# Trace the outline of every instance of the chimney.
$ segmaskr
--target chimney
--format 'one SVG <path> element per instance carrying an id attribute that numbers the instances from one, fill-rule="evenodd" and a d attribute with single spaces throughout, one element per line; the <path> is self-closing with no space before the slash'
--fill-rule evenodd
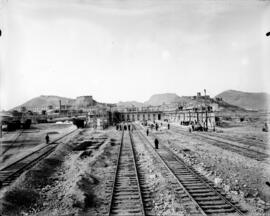
<path id="1" fill-rule="evenodd" d="M 59 115 L 61 112 L 61 100 L 59 100 Z"/>

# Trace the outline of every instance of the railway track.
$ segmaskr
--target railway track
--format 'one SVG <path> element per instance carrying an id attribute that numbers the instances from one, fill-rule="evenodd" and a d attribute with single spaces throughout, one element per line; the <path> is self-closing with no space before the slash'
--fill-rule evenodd
<path id="1" fill-rule="evenodd" d="M 241 137 L 235 133 L 233 137 L 226 134 L 220 133 L 207 133 L 207 136 L 216 138 L 215 137 L 228 140 L 228 141 L 237 142 L 247 146 L 253 146 L 261 148 L 265 150 L 266 148 L 267 150 L 267 142 L 263 141 L 263 139 L 259 139 L 259 140 L 253 137 L 253 138 L 248 137 L 244 138 L 245 137 Z"/>
<path id="2" fill-rule="evenodd" d="M 57 142 L 78 130 L 76 129 L 54 140 L 48 145 L 46 145 L 36 150 L 25 156 L 5 167 L 0 170 L 0 188 L 3 187 L 7 186 L 10 184 L 24 172 L 32 167 L 38 162 L 45 158 L 46 157 L 51 153 L 52 153 L 57 146 L 58 144 Z"/>
<path id="3" fill-rule="evenodd" d="M 144 216 L 145 214 L 144 206 L 142 196 L 138 175 L 138 173 L 135 160 L 134 151 L 132 144 L 133 141 L 131 137 L 130 132 L 123 130 L 122 138 L 119 151 L 113 185 L 112 188 L 108 215 L 110 216 L 114 215 L 133 216 Z"/>
<path id="4" fill-rule="evenodd" d="M 3 144 L 2 142 L 2 146 L 4 149 L 1 153 L 1 155 L 3 155 L 12 147 L 13 147 L 14 144 L 17 140 L 22 134 L 24 130 L 25 129 L 20 129 L 19 133 L 17 135 L 13 141 L 11 141 L 11 145 L 10 143 L 7 147 L 3 145 Z"/>
<path id="5" fill-rule="evenodd" d="M 179 192 L 196 206 L 196 211 L 189 213 L 192 215 L 244 215 L 244 211 L 240 209 L 240 207 L 236 205 L 236 203 L 227 198 L 225 193 L 224 193 L 219 189 L 214 187 L 214 185 L 188 165 L 182 160 L 172 151 L 166 146 L 161 144 L 160 148 L 158 150 L 154 150 L 152 143 L 145 136 L 140 130 L 136 130 L 138 135 L 144 143 L 152 148 L 155 154 L 177 181 L 182 190 Z"/>
<path id="6" fill-rule="evenodd" d="M 192 132 L 192 136 L 200 140 L 209 142 L 210 141 L 212 145 L 214 145 L 223 149 L 231 151 L 250 158 L 259 161 L 265 161 L 269 158 L 269 154 L 263 152 L 263 150 L 259 151 L 260 150 L 253 149 L 253 147 L 242 143 L 239 143 L 239 145 L 235 144 L 230 143 L 232 142 L 227 142 L 224 138 L 222 139 L 213 135 L 201 134 Z M 168 130 L 168 132 L 172 134 L 173 133 L 172 131 L 175 133 L 181 133 L 181 134 L 190 136 L 190 133 L 186 131 L 179 129 L 177 129 L 173 128 L 172 130 Z"/>

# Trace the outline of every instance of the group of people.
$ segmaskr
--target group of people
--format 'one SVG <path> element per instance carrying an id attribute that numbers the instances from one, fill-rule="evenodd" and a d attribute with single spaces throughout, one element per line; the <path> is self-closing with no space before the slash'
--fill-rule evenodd
<path id="1" fill-rule="evenodd" d="M 155 127 L 155 129 L 157 132 L 162 125 L 163 127 L 163 123 L 161 121 L 160 124 L 154 121 L 154 122 L 149 124 L 149 122 L 147 125 L 147 122 L 143 124 L 141 124 L 145 126 L 149 125 L 149 126 L 152 131 Z M 168 122 L 167 126 L 168 130 L 170 129 L 170 125 Z"/>
<path id="2" fill-rule="evenodd" d="M 147 122 L 142 123 L 142 125 L 146 126 L 149 125 L 146 130 L 146 135 L 149 136 L 149 127 L 152 130 L 155 128 L 157 132 L 158 131 L 160 126 L 162 126 L 162 122 L 161 121 L 160 125 L 156 122 L 154 120 L 154 125 L 153 123 L 149 124 L 147 124 Z M 133 125 L 124 123 L 120 123 L 115 125 L 116 126 L 116 130 L 121 130 L 119 131 L 125 130 L 129 130 L 133 131 Z M 159 141 L 156 137 L 154 140 L 154 144 L 156 150 L 157 149 L 159 148 Z M 170 129 L 170 125 L 168 122 L 167 126 L 168 130 Z"/>
<path id="3" fill-rule="evenodd" d="M 189 132 L 196 131 L 208 131 L 208 127 L 206 122 L 202 122 L 202 123 L 196 121 L 192 121 L 187 124 L 188 126 L 189 124 Z"/>
<path id="4" fill-rule="evenodd" d="M 152 131 L 155 127 L 156 131 L 158 131 L 160 126 L 163 126 L 163 124 L 161 121 L 159 125 L 158 123 L 154 121 L 154 125 L 153 123 L 149 124 L 148 125 L 151 126 L 146 129 L 146 135 L 149 136 L 149 128 L 150 128 Z M 156 138 L 155 137 L 154 142 L 155 149 L 159 149 L 159 140 Z M 170 125 L 168 122 L 167 127 L 169 131 L 170 129 Z M 147 126 L 147 124 L 146 122 L 144 125 Z"/>
<path id="5" fill-rule="evenodd" d="M 116 124 L 116 130 L 121 130 L 119 131 L 124 130 L 129 130 L 133 131 L 133 125 L 129 124 Z"/>

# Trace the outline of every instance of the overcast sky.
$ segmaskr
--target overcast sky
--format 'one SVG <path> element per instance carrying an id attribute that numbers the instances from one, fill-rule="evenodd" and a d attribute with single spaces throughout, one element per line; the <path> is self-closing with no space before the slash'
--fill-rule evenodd
<path id="1" fill-rule="evenodd" d="M 152 94 L 158 93 L 173 92 L 179 95 L 193 95 L 205 88 L 212 97 L 226 89 L 233 89 L 254 92 L 270 92 L 269 84 L 270 78 L 270 37 L 266 37 L 266 32 L 270 30 L 270 1 L 246 0 L 150 0 L 64 0 L 0 0 L 0 26 L 2 33 L 0 40 L 0 95 L 1 109 L 11 108 L 39 95 L 55 95 L 75 98 L 81 95 L 93 95 L 94 99 L 103 102 L 114 102 L 130 100 L 146 101 Z"/>

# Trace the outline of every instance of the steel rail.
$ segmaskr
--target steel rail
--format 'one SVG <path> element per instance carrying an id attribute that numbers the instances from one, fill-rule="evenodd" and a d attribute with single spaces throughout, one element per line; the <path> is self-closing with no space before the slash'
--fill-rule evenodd
<path id="1" fill-rule="evenodd" d="M 132 135 L 130 131 L 129 130 L 129 134 L 131 143 L 132 150 L 133 160 L 134 168 L 135 166 L 136 177 L 138 184 L 138 188 L 140 196 L 141 206 L 143 212 L 143 216 L 147 215 L 145 213 L 145 207 L 143 203 L 142 193 L 141 191 L 140 184 L 138 176 L 139 175 L 138 172 L 135 159 L 135 154 L 134 145 L 133 147 L 134 143 L 133 137 Z"/>
<path id="2" fill-rule="evenodd" d="M 123 128 L 122 136 L 119 149 L 117 160 L 116 167 L 114 175 L 114 180 L 113 182 L 111 194 L 109 207 L 108 212 L 108 214 L 106 215 L 110 216 L 113 204 L 113 198 L 115 185 L 117 177 L 118 169 L 120 161 L 121 152 L 123 143 L 124 134 L 124 130 Z"/>
<path id="3" fill-rule="evenodd" d="M 166 146 L 163 145 L 164 148 L 173 155 L 175 159 L 185 167 L 191 174 L 195 176 L 206 186 L 211 190 L 221 199 L 228 205 L 234 209 L 238 214 L 239 215 L 244 215 L 242 211 L 227 199 L 224 196 L 208 183 L 199 175 L 190 168 L 184 161 L 180 159 L 178 155 L 177 155 Z M 180 183 L 182 185 L 178 178 L 168 166 L 164 159 L 159 155 L 159 153 L 154 150 L 154 148 L 149 140 L 143 135 L 141 131 L 139 131 L 140 135 L 141 136 L 148 142 L 154 151 L 165 164 L 166 166 L 173 174 Z M 196 205 L 200 206 L 192 196 L 185 188 L 183 185 L 184 190 L 189 194 L 189 197 L 192 197 L 192 201 L 193 200 L 198 204 Z M 157 137 L 156 135 L 152 133 L 154 137 L 158 138 Z M 207 215 L 206 212 L 205 215 Z M 200 208 L 201 210 L 201 207 Z M 203 212 L 203 209 L 202 210 Z"/>
<path id="4" fill-rule="evenodd" d="M 135 131 L 148 142 L 156 156 L 159 158 L 162 163 L 167 169 L 170 173 L 175 179 L 178 183 L 188 196 L 190 199 L 195 205 L 200 212 L 203 216 L 207 216 L 207 215 L 196 201 L 186 189 L 183 185 L 178 178 L 167 164 L 163 158 L 157 153 L 149 140 L 143 135 L 141 131 L 137 130 Z"/>
<path id="5" fill-rule="evenodd" d="M 28 168 L 29 168 L 35 165 L 37 163 L 36 162 L 40 161 L 52 152 L 57 146 L 57 145 L 52 146 L 48 145 L 46 145 L 34 151 L 27 155 L 12 163 L 5 167 L 0 170 L 0 174 L 3 173 L 7 172 L 12 166 L 15 166 L 24 160 L 28 159 L 28 158 L 32 160 L 26 162 L 26 164 L 22 164 L 22 166 L 17 169 L 9 174 L 6 175 L 4 173 L 3 178 L 0 182 L 0 188 L 4 185 L 2 184 L 8 183 L 7 185 L 12 181 L 15 176 L 15 179 L 18 174 L 18 176 L 22 173 Z M 51 142 L 51 144 L 55 143 L 60 140 L 78 130 L 76 129 L 58 138 Z M 46 151 L 36 157 L 32 159 L 31 158 L 33 155 L 43 150 L 47 150 Z M 48 148 L 48 150 L 45 149 Z"/>
<path id="6" fill-rule="evenodd" d="M 12 166 L 17 163 L 32 155 L 37 152 L 49 146 L 47 145 L 44 146 L 32 152 L 31 153 L 24 156 L 18 160 L 17 160 L 10 164 L 0 170 L 0 172 L 3 171 L 4 171 Z M 79 129 L 76 129 L 72 131 L 66 134 L 65 134 L 62 136 L 49 143 L 49 144 L 53 144 L 61 139 L 63 139 L 65 137 L 78 130 Z"/>
<path id="7" fill-rule="evenodd" d="M 129 130 L 130 146 L 128 142 L 124 147 L 124 129 L 123 132 L 121 142 L 119 149 L 118 157 L 117 162 L 112 189 L 110 202 L 108 215 L 115 215 L 117 211 L 126 210 L 125 205 L 129 206 L 130 209 L 128 215 L 136 215 L 140 214 L 141 216 L 145 216 L 145 212 L 140 185 L 135 159 L 134 151 L 132 143 L 133 141 Z M 138 195 L 138 198 L 131 199 L 133 201 L 129 201 L 119 208 L 118 208 L 119 200 L 125 199 L 126 195 L 125 194 L 127 191 L 133 195 Z M 129 182 L 127 188 L 132 187 L 131 191 L 125 189 L 126 179 L 127 177 Z M 134 201 L 137 202 L 136 208 L 137 206 L 136 213 L 131 211 L 136 210 L 130 205 L 134 205 Z M 128 167 L 131 166 L 131 170 L 123 170 L 123 167 Z M 129 175 L 134 175 L 134 181 L 132 180 L 133 178 Z M 127 171 L 128 173 L 123 174 L 124 171 Z M 124 193 L 124 195 L 119 194 Z M 127 162 L 127 164 L 123 163 Z M 123 198 L 119 197 L 123 196 Z M 114 202 L 117 201 L 118 199 L 118 202 Z M 121 188 L 124 187 L 124 189 Z M 116 200 L 113 199 L 116 198 Z"/>

